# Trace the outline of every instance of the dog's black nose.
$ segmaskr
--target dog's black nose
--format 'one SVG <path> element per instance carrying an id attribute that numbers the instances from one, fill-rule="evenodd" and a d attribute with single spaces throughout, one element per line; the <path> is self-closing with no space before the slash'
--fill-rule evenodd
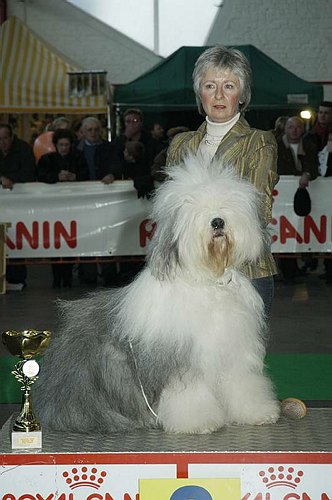
<path id="1" fill-rule="evenodd" d="M 220 218 L 214 218 L 213 220 L 212 218 L 211 225 L 212 229 L 217 230 L 223 229 L 223 228 L 225 224 L 224 220 Z"/>

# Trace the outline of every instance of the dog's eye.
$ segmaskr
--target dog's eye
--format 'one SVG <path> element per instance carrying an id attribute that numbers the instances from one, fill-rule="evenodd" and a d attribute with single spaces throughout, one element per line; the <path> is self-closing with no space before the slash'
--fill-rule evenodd
<path id="1" fill-rule="evenodd" d="M 219 229 L 223 229 L 223 228 L 225 224 L 224 220 L 221 218 L 215 218 L 211 221 L 210 225 L 211 224 L 212 229 L 216 230 Z"/>

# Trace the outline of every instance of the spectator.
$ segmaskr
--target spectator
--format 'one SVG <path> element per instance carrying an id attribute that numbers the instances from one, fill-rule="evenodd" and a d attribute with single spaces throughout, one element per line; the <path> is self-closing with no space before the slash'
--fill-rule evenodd
<path id="1" fill-rule="evenodd" d="M 72 127 L 75 137 L 75 143 L 78 143 L 84 138 L 82 128 L 82 120 L 77 120 L 73 123 L 73 127 Z"/>
<path id="2" fill-rule="evenodd" d="M 31 121 L 30 126 L 31 135 L 29 143 L 32 147 L 34 143 L 34 142 L 37 138 L 44 130 L 46 125 L 45 120 L 40 119 L 39 115 L 37 113 L 33 113 Z"/>
<path id="3" fill-rule="evenodd" d="M 325 147 L 327 143 L 329 134 L 329 128 L 332 124 L 332 101 L 323 101 L 320 105 L 318 109 L 316 122 L 312 129 L 304 136 L 303 140 L 305 144 L 310 143 L 315 145 L 318 151 L 322 151 Z M 318 258 L 307 257 L 304 262 L 303 271 L 309 270 L 314 271 L 318 266 Z M 326 272 L 320 277 L 325 278 Z"/>
<path id="4" fill-rule="evenodd" d="M 327 143 L 325 147 L 320 151 L 318 156 L 319 158 L 319 172 L 321 176 L 328 177 L 332 177 L 332 123 L 330 123 L 327 128 L 329 134 Z M 332 285 L 332 258 L 328 258 L 324 260 L 325 273 L 318 277 L 325 279 L 327 284 Z"/>
<path id="5" fill-rule="evenodd" d="M 275 137 L 276 141 L 277 140 L 283 136 L 285 132 L 285 126 L 287 121 L 289 117 L 287 116 L 280 116 L 276 119 L 274 129 L 272 130 L 271 131 Z"/>
<path id="6" fill-rule="evenodd" d="M 52 141 L 57 151 L 42 155 L 38 163 L 37 172 L 37 178 L 39 182 L 53 183 L 67 181 L 75 181 L 88 180 L 89 176 L 88 166 L 84 157 L 81 152 L 72 148 L 73 140 L 73 136 L 70 130 L 60 128 L 55 131 L 52 138 Z"/>
<path id="7" fill-rule="evenodd" d="M 81 129 L 83 137 L 76 145 L 77 150 L 82 152 L 88 165 L 89 176 L 89 180 L 99 180 L 105 184 L 111 184 L 117 178 L 121 178 L 122 172 L 122 166 L 118 165 L 112 162 L 111 149 L 111 144 L 107 141 L 101 139 L 101 122 L 96 118 L 91 116 L 83 119 Z M 98 269 L 96 263 L 82 263 L 79 267 L 79 278 L 81 282 L 88 284 L 97 284 L 98 276 Z M 111 266 L 115 273 L 115 265 L 106 265 L 108 271 Z"/>
<path id="8" fill-rule="evenodd" d="M 164 141 L 165 139 L 165 131 L 163 127 L 160 123 L 154 123 L 150 131 L 152 138 L 158 141 Z"/>
<path id="9" fill-rule="evenodd" d="M 316 122 L 314 126 L 304 137 L 304 144 L 312 144 L 316 147 L 318 151 L 322 151 L 325 147 L 327 143 L 329 132 L 328 128 L 332 123 L 332 102 L 325 101 L 320 104 L 318 111 Z M 318 266 L 318 258 L 306 257 L 304 265 L 302 269 L 303 271 L 312 270 L 316 270 Z M 322 276 L 325 277 L 325 274 Z"/>
<path id="10" fill-rule="evenodd" d="M 123 171 L 124 165 L 124 151 L 126 143 L 130 141 L 138 141 L 142 143 L 145 149 L 144 160 L 146 176 L 150 174 L 150 169 L 156 154 L 160 152 L 162 148 L 159 142 L 150 136 L 144 128 L 143 113 L 138 109 L 127 109 L 124 114 L 124 124 L 125 126 L 124 133 L 115 138 L 111 143 L 112 147 L 112 164 L 113 164 Z"/>
<path id="11" fill-rule="evenodd" d="M 87 180 L 89 175 L 88 171 L 88 167 L 82 153 L 72 149 L 73 136 L 70 130 L 60 128 L 54 131 L 52 139 L 57 152 L 52 152 L 44 155 L 39 159 L 37 170 L 37 179 L 42 182 L 53 184 L 59 182 L 78 181 Z M 72 287 L 72 270 L 73 264 L 69 263 L 52 264 L 53 282 L 53 288 Z"/>
<path id="12" fill-rule="evenodd" d="M 152 179 L 160 183 L 165 181 L 166 177 L 167 177 L 164 171 L 164 168 L 166 164 L 167 155 L 168 147 L 172 140 L 178 133 L 187 132 L 189 131 L 189 128 L 182 126 L 175 127 L 171 128 L 167 131 L 168 145 L 159 153 L 157 155 L 154 159 L 151 169 Z"/>
<path id="13" fill-rule="evenodd" d="M 302 119 L 294 115 L 287 120 L 285 128 L 285 134 L 277 141 L 278 147 L 278 156 L 277 169 L 279 175 L 293 175 L 300 176 L 299 182 L 299 186 L 303 188 L 308 186 L 310 180 L 314 180 L 318 175 L 318 153 L 316 148 L 311 142 L 303 143 L 304 123 Z"/>
<path id="14" fill-rule="evenodd" d="M 315 124 L 313 128 L 304 136 L 304 144 L 313 143 L 318 150 L 319 151 L 323 149 L 326 145 L 328 140 L 329 132 L 328 127 L 332 122 L 332 102 L 328 101 L 325 101 L 320 104 L 317 115 L 317 119 Z"/>
<path id="15" fill-rule="evenodd" d="M 13 135 L 12 127 L 6 123 L 0 123 L 0 177 L 2 188 L 7 189 L 12 189 L 16 183 L 31 182 L 35 180 L 35 161 L 31 146 L 29 144 Z M 9 283 L 26 285 L 27 270 L 25 265 L 17 264 L 14 265 L 9 262 L 6 274 L 6 278 Z"/>
<path id="16" fill-rule="evenodd" d="M 53 122 L 48 126 L 47 131 L 54 131 L 58 129 L 66 129 L 70 130 L 71 128 L 71 120 L 68 118 L 64 116 L 62 116 L 53 120 Z"/>
<path id="17" fill-rule="evenodd" d="M 124 152 L 124 178 L 129 179 L 133 179 L 134 186 L 136 189 L 138 198 L 143 198 L 145 197 L 149 199 L 155 189 L 151 175 L 146 171 L 145 154 L 145 147 L 140 141 L 127 141 Z"/>
<path id="18" fill-rule="evenodd" d="M 12 189 L 15 183 L 27 182 L 31 182 L 35 180 L 35 161 L 31 146 L 29 144 L 13 135 L 12 129 L 10 125 L 5 123 L 0 123 L 0 174 L 2 187 L 5 188 Z"/>
<path id="19" fill-rule="evenodd" d="M 154 187 L 150 175 L 148 181 L 146 178 L 145 149 L 144 145 L 138 141 L 127 141 L 124 150 L 124 160 L 123 179 L 132 179 L 136 188 L 138 197 L 150 196 L 154 189 Z M 129 261 L 127 262 L 121 262 L 118 266 L 118 272 L 116 277 L 114 274 L 114 269 L 108 265 L 103 266 L 103 273 L 104 285 L 112 285 L 115 283 L 124 285 L 131 281 L 138 272 L 142 269 L 144 262 L 142 261 Z M 151 182 L 150 189 L 146 191 L 144 186 L 148 186 L 149 181 Z M 144 190 L 141 194 L 140 189 L 141 184 Z"/>
<path id="20" fill-rule="evenodd" d="M 151 129 L 150 128 L 150 133 L 152 138 L 155 142 L 156 154 L 157 154 L 167 146 L 167 141 L 165 135 L 165 131 L 163 127 L 160 123 L 154 123 Z"/>
<path id="21" fill-rule="evenodd" d="M 328 134 L 329 132 L 327 144 L 324 147 L 319 153 L 318 155 L 319 161 L 319 175 L 325 177 L 332 176 L 332 123 L 328 125 Z"/>
<path id="22" fill-rule="evenodd" d="M 84 137 L 77 143 L 76 148 L 83 153 L 89 168 L 89 180 L 100 180 L 105 184 L 109 184 L 113 182 L 116 177 L 120 176 L 121 172 L 121 166 L 116 167 L 112 161 L 111 154 L 111 147 L 109 142 L 101 139 L 101 122 L 96 118 L 91 116 L 84 119 L 83 118 L 81 131 Z"/>
<path id="23" fill-rule="evenodd" d="M 144 161 L 145 157 L 145 148 L 142 142 L 136 141 L 128 141 L 125 146 L 124 153 L 124 160 L 125 160 L 123 176 L 124 179 L 133 179 L 143 171 L 145 172 L 145 165 Z"/>
<path id="24" fill-rule="evenodd" d="M 303 143 L 304 123 L 301 118 L 294 116 L 287 120 L 285 128 L 285 134 L 277 141 L 278 147 L 278 151 L 277 170 L 279 175 L 294 175 L 299 176 L 299 187 L 304 188 L 308 186 L 310 180 L 314 180 L 318 175 L 318 156 L 316 146 L 311 142 Z M 297 260 L 292 258 L 279 258 L 278 260 L 281 271 L 286 281 L 291 281 L 299 274 L 299 270 Z"/>

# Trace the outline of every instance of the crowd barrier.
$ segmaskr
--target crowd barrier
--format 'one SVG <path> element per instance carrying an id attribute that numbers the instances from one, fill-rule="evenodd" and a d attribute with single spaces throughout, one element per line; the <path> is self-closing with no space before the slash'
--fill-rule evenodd
<path id="1" fill-rule="evenodd" d="M 0 214 L 1 222 L 11 224 L 7 229 L 6 248 L 7 257 L 14 259 L 41 259 L 70 257 L 74 258 L 103 258 L 144 257 L 155 227 L 149 218 L 151 201 L 138 199 L 132 181 L 117 181 L 110 185 L 89 181 L 85 182 L 59 183 L 52 185 L 41 183 L 15 184 L 12 190 L 0 190 Z M 269 228 L 271 233 L 273 254 L 291 254 L 313 253 L 330 256 L 332 249 L 332 178 L 319 178 L 310 183 L 309 190 L 312 202 L 311 214 L 303 218 L 296 215 L 293 208 L 293 198 L 298 186 L 298 178 L 291 176 L 282 176 L 273 193 L 273 218 Z"/>

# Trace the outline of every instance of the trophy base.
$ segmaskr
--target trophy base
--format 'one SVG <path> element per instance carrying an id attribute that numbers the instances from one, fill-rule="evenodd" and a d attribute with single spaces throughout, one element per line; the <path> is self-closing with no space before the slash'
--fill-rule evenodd
<path id="1" fill-rule="evenodd" d="M 41 430 L 37 431 L 25 432 L 21 432 L 11 431 L 11 445 L 12 449 L 30 450 L 42 449 L 42 431 Z"/>

